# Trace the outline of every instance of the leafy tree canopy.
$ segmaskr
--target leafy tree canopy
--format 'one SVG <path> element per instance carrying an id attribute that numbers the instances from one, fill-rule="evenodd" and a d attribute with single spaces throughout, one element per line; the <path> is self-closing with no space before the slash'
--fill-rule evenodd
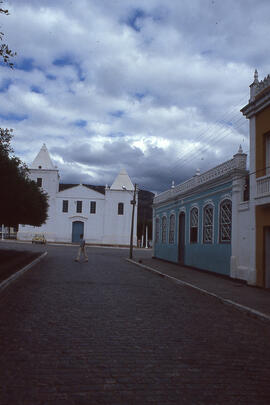
<path id="1" fill-rule="evenodd" d="M 48 196 L 39 188 L 35 182 L 30 180 L 27 167 L 13 154 L 13 150 L 11 146 L 12 130 L 0 128 L 0 187 L 1 191 L 0 206 L 0 223 L 9 226 L 20 224 L 27 224 L 35 226 L 40 226 L 46 221 L 48 208 Z M 16 55 L 9 49 L 8 45 L 4 43 L 0 45 L 0 60 L 13 69 L 13 64 L 10 59 Z M 8 10 L 4 9 L 0 7 L 0 14 L 8 15 Z M 4 32 L 0 32 L 0 42 L 3 41 Z M 0 4 L 2 4 L 3 0 L 0 0 Z"/>
<path id="2" fill-rule="evenodd" d="M 2 43 L 0 47 L 0 59 L 2 59 L 4 63 L 6 63 L 9 67 L 13 68 L 14 66 L 15 65 L 11 62 L 11 58 L 15 56 L 16 54 L 17 53 L 9 49 L 8 45 L 4 43 Z M 8 10 L 4 9 L 0 7 L 0 14 L 9 15 Z M 0 32 L 0 39 L 1 43 L 3 41 L 4 33 L 2 32 Z M 4 3 L 2 2 L 4 1 L 0 0 L 0 4 Z"/>
<path id="3" fill-rule="evenodd" d="M 0 187 L 1 191 L 0 208 L 0 223 L 10 227 L 19 224 L 26 224 L 36 226 L 42 225 L 47 220 L 48 202 L 47 194 L 40 189 L 35 182 L 28 177 L 28 169 L 13 153 L 10 143 L 12 136 L 9 129 L 0 129 Z"/>

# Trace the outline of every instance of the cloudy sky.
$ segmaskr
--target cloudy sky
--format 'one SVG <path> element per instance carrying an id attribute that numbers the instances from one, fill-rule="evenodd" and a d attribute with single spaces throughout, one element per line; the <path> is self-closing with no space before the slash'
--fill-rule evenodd
<path id="1" fill-rule="evenodd" d="M 0 16 L 1 29 L 5 34 L 4 40 L 16 54 L 14 70 L 0 64 L 0 79 L 1 127 L 14 129 L 13 146 L 17 156 L 30 165 L 43 144 L 47 145 L 53 160 L 59 169 L 62 182 L 109 185 L 123 166 L 140 188 L 155 191 L 168 189 L 173 179 L 177 184 L 195 174 L 197 167 L 204 171 L 231 158 L 241 143 L 245 152 L 249 150 L 248 123 L 239 110 L 248 102 L 250 85 L 253 80 L 254 68 L 258 69 L 260 80 L 270 73 L 269 33 L 270 0 L 56 0 L 5 0 L 2 7 L 9 9 L 10 16 Z"/>

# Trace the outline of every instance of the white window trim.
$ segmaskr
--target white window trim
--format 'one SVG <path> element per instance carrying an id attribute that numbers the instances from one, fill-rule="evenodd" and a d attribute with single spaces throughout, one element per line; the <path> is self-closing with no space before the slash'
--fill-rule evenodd
<path id="1" fill-rule="evenodd" d="M 230 241 L 230 242 L 225 241 L 221 241 L 221 226 L 220 222 L 221 206 L 224 201 L 229 200 L 231 203 L 231 238 L 232 240 L 232 199 L 229 195 L 225 197 L 227 198 L 221 198 L 223 199 L 219 201 L 218 210 L 218 222 L 217 243 L 222 244 L 227 244 L 231 243 L 231 240 Z"/>
<path id="2" fill-rule="evenodd" d="M 204 245 L 209 245 L 214 244 L 215 238 L 215 206 L 212 200 L 208 200 L 204 202 L 202 209 L 202 228 L 201 243 Z M 204 242 L 204 210 L 207 205 L 211 205 L 213 209 L 213 215 L 212 232 L 212 241 L 210 242 Z"/>
<path id="3" fill-rule="evenodd" d="M 168 236 L 167 234 L 168 234 L 167 230 L 168 226 L 167 215 L 165 214 L 162 215 L 161 224 L 161 243 L 163 244 L 167 244 L 167 240 Z M 165 237 L 165 243 L 163 240 L 163 221 L 164 217 L 166 219 L 166 223 L 165 232 L 166 232 Z"/>
<path id="4" fill-rule="evenodd" d="M 91 215 L 95 215 L 97 211 L 97 202 L 93 200 L 90 200 L 90 203 L 89 212 Z M 95 212 L 91 212 L 91 209 L 92 203 L 96 203 L 94 204 L 95 208 Z"/>
<path id="5" fill-rule="evenodd" d="M 175 233 L 176 221 L 176 216 L 174 212 L 172 212 L 171 214 L 170 212 L 169 219 L 169 224 L 168 241 L 170 245 L 175 244 L 175 237 L 176 231 Z M 173 236 L 173 240 L 174 241 L 170 242 L 171 226 L 171 217 L 174 217 L 174 223 Z"/>
<path id="6" fill-rule="evenodd" d="M 179 214 L 178 214 L 179 216 L 182 212 L 186 214 L 186 207 L 182 206 L 184 207 L 180 207 L 179 210 Z"/>
<path id="7" fill-rule="evenodd" d="M 75 201 L 76 205 L 76 208 L 75 209 L 77 214 L 82 214 L 83 212 L 83 200 L 77 200 Z M 81 211 L 78 211 L 78 203 L 81 203 Z"/>
<path id="8" fill-rule="evenodd" d="M 118 202 L 117 209 L 117 215 L 120 216 L 124 216 L 125 214 L 125 209 L 124 202 L 120 202 L 122 201 Z M 119 211 L 119 208 L 120 204 L 122 204 L 123 210 L 123 211 L 120 215 Z"/>
<path id="9" fill-rule="evenodd" d="M 62 199 L 62 203 L 61 212 L 65 214 L 68 214 L 69 212 L 69 207 L 70 203 L 69 205 L 69 200 L 66 200 Z M 67 201 L 67 211 L 63 211 L 64 205 L 64 201 Z"/>
<path id="10" fill-rule="evenodd" d="M 190 210 L 194 208 L 197 208 L 199 211 L 199 204 L 197 203 L 192 203 L 190 206 Z"/>
<path id="11" fill-rule="evenodd" d="M 194 244 L 199 243 L 199 232 L 200 212 L 199 208 L 197 204 L 195 204 L 191 206 L 189 212 L 189 242 L 190 244 Z M 197 229 L 197 242 L 191 242 L 191 212 L 193 209 L 197 209 L 198 214 Z"/>
<path id="12" fill-rule="evenodd" d="M 155 227 L 154 232 L 154 239 L 155 243 L 160 243 L 160 219 L 159 215 L 155 217 L 154 226 Z M 156 237 L 157 235 L 156 231 L 157 229 L 157 220 L 158 222 L 158 237 L 159 235 L 158 241 Z"/>
<path id="13" fill-rule="evenodd" d="M 231 194 L 223 194 L 220 199 L 219 204 L 219 206 L 221 202 L 222 204 L 222 201 L 227 199 L 232 200 L 232 198 Z"/>

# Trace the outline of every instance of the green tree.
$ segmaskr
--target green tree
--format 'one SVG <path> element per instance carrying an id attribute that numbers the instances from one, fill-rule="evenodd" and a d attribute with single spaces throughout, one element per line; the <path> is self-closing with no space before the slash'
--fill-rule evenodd
<path id="1" fill-rule="evenodd" d="M 13 226 L 19 224 L 26 224 L 35 226 L 39 226 L 46 222 L 48 209 L 48 199 L 47 194 L 40 190 L 36 183 L 28 177 L 29 172 L 25 164 L 13 154 L 13 150 L 11 146 L 12 130 L 0 128 L 0 188 L 1 192 L 0 205 L 0 224 L 4 224 L 7 226 Z M 11 51 L 6 43 L 0 46 L 0 59 L 10 67 L 13 68 L 14 64 L 10 61 L 16 54 Z M 8 11 L 0 7 L 0 14 L 8 15 Z M 3 41 L 4 34 L 0 31 L 0 41 Z M 0 0 L 0 4 L 2 4 L 3 0 Z"/>
<path id="2" fill-rule="evenodd" d="M 11 62 L 11 58 L 15 56 L 16 54 L 17 53 L 9 49 L 8 45 L 4 43 L 2 43 L 0 47 L 0 59 L 2 59 L 4 63 L 6 63 L 9 67 L 13 68 L 14 66 L 15 65 Z M 4 9 L 0 7 L 0 14 L 8 15 L 9 14 L 8 10 Z M 3 41 L 4 33 L 2 32 L 0 32 L 0 39 L 1 43 Z M 2 2 L 4 1 L 0 0 L 0 4 L 4 3 Z"/>
<path id="3" fill-rule="evenodd" d="M 29 180 L 27 167 L 13 153 L 10 143 L 12 136 L 9 129 L 0 129 L 0 187 L 1 191 L 0 206 L 0 223 L 10 227 L 19 224 L 26 224 L 35 226 L 39 226 L 46 222 L 48 209 L 48 199 L 47 194 L 42 191 L 33 180 Z"/>

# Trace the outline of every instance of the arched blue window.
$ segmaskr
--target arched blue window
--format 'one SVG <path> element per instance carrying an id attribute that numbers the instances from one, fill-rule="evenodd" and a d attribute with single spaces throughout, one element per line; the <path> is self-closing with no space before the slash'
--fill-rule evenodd
<path id="1" fill-rule="evenodd" d="M 157 242 L 158 244 L 159 240 L 160 228 L 160 223 L 159 218 L 156 218 L 155 225 L 155 242 Z"/>
<path id="2" fill-rule="evenodd" d="M 169 244 L 174 244 L 175 238 L 175 215 L 173 214 L 170 215 L 169 226 Z"/>
<path id="3" fill-rule="evenodd" d="M 190 243 L 197 243 L 198 241 L 198 208 L 195 207 L 191 209 L 190 214 Z"/>
<path id="4" fill-rule="evenodd" d="M 213 241 L 213 206 L 210 204 L 209 204 L 205 206 L 203 212 L 203 243 L 212 243 Z"/>
<path id="5" fill-rule="evenodd" d="M 231 241 L 231 235 L 232 215 L 232 204 L 231 200 L 227 199 L 220 204 L 219 226 L 219 239 L 221 243 L 230 243 Z"/>
<path id="6" fill-rule="evenodd" d="M 162 218 L 162 243 L 166 243 L 167 229 L 167 219 L 164 215 Z"/>

